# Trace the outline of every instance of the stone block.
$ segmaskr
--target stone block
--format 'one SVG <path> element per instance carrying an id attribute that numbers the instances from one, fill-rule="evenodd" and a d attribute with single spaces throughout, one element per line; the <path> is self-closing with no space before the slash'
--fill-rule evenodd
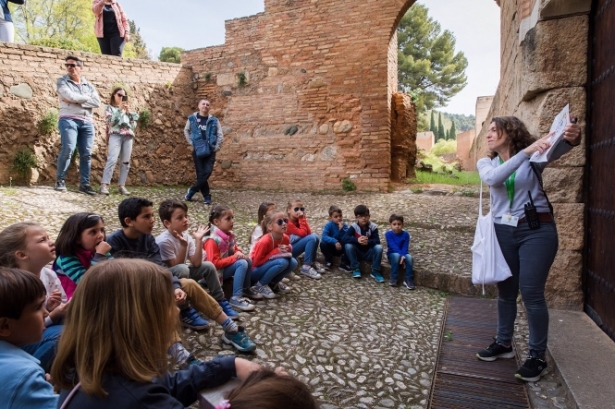
<path id="1" fill-rule="evenodd" d="M 346 120 L 342 120 L 344 121 L 339 121 L 334 123 L 333 131 L 336 133 L 347 133 L 351 131 L 353 127 L 353 125 L 350 121 Z"/>
<path id="2" fill-rule="evenodd" d="M 23 83 L 18 85 L 10 87 L 10 92 L 14 95 L 21 98 L 26 99 L 31 99 L 33 96 L 33 91 L 31 87 L 27 84 Z"/>
<path id="3" fill-rule="evenodd" d="M 550 201 L 553 203 L 578 203 L 582 201 L 583 185 L 583 177 L 584 169 L 580 167 L 573 167 L 557 168 L 547 167 L 543 173 L 543 182 Z"/>
<path id="4" fill-rule="evenodd" d="M 583 262 L 582 254 L 577 251 L 562 250 L 560 249 L 557 254 L 550 271 L 546 286 L 545 295 L 550 308 L 578 309 L 582 308 L 583 293 L 582 286 L 581 277 Z"/>
<path id="5" fill-rule="evenodd" d="M 218 86 L 222 86 L 235 85 L 235 78 L 237 76 L 233 73 L 218 73 L 216 77 L 216 81 Z"/>
<path id="6" fill-rule="evenodd" d="M 529 100 L 532 96 L 551 89 L 569 87 L 583 87 L 587 80 L 587 42 L 589 26 L 588 15 L 572 17 L 542 21 L 527 33 L 522 44 L 522 74 L 524 94 L 523 100 Z"/>
<path id="7" fill-rule="evenodd" d="M 585 240 L 584 227 L 585 225 L 584 220 L 585 204 L 581 203 L 554 203 L 554 213 L 558 231 L 559 241 L 559 249 L 569 251 L 583 251 Z"/>

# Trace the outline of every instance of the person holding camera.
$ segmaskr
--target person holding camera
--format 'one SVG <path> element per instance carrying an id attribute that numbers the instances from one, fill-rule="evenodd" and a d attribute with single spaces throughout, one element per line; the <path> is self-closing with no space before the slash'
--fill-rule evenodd
<path id="1" fill-rule="evenodd" d="M 105 111 L 107 124 L 107 136 L 108 146 L 107 161 L 104 170 L 99 193 L 109 195 L 109 185 L 111 181 L 118 158 L 120 158 L 120 171 L 118 184 L 119 186 L 118 190 L 120 194 L 125 195 L 130 194 L 125 187 L 125 183 L 127 178 L 130 167 L 130 159 L 132 151 L 133 141 L 135 135 L 134 131 L 136 127 L 139 114 L 131 111 L 126 90 L 121 87 L 115 87 L 111 93 L 110 102 Z"/>
<path id="2" fill-rule="evenodd" d="M 517 310 L 517 296 L 520 291 L 526 309 L 529 328 L 529 356 L 514 376 L 520 380 L 532 382 L 538 381 L 547 368 L 545 357 L 548 336 L 549 316 L 545 296 L 545 287 L 548 274 L 558 249 L 558 236 L 551 206 L 542 186 L 542 173 L 548 162 L 530 162 L 530 157 L 536 152 L 543 153 L 551 147 L 550 134 L 537 140 L 531 136 L 524 124 L 515 116 L 493 118 L 486 136 L 487 145 L 490 152 L 489 157 L 478 160 L 477 167 L 480 177 L 490 188 L 492 212 L 495 224 L 495 232 L 503 255 L 512 273 L 511 277 L 498 283 L 498 322 L 497 335 L 493 343 L 477 353 L 477 358 L 484 361 L 493 361 L 499 358 L 514 358 L 515 354 L 511 345 Z M 563 137 L 552 149 L 549 161 L 554 161 L 581 143 L 581 129 L 573 118 L 572 123 L 566 126 Z"/>

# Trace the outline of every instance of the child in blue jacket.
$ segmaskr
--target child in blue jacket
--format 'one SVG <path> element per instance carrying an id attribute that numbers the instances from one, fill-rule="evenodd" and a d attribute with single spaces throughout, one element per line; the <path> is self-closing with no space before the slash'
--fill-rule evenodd
<path id="1" fill-rule="evenodd" d="M 322 232 L 320 247 L 322 253 L 325 258 L 325 265 L 328 270 L 332 268 L 333 257 L 341 257 L 342 259 L 339 269 L 346 272 L 351 272 L 350 267 L 345 252 L 344 246 L 342 242 L 343 237 L 348 228 L 342 217 L 342 210 L 337 206 L 331 205 L 328 212 L 330 219 L 325 225 Z"/>
<path id="2" fill-rule="evenodd" d="M 413 259 L 409 252 L 410 236 L 408 232 L 403 230 L 404 218 L 400 215 L 392 214 L 389 219 L 391 229 L 385 233 L 385 238 L 388 246 L 387 253 L 387 257 L 391 266 L 390 286 L 398 286 L 398 272 L 401 266 L 404 270 L 404 284 L 408 290 L 414 290 L 415 286 L 413 280 Z"/>

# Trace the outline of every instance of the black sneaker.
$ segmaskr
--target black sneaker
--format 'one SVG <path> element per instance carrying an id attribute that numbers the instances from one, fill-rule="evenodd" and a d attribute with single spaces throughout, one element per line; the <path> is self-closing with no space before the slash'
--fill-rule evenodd
<path id="1" fill-rule="evenodd" d="M 348 273 L 353 271 L 349 264 L 340 264 L 338 268 L 340 270 Z"/>
<path id="2" fill-rule="evenodd" d="M 88 185 L 81 185 L 79 188 L 79 192 L 92 196 L 98 194 Z"/>
<path id="3" fill-rule="evenodd" d="M 414 279 L 405 279 L 404 282 L 405 287 L 409 290 L 415 290 L 415 286 L 413 280 Z"/>
<path id="4" fill-rule="evenodd" d="M 481 360 L 490 362 L 495 360 L 499 358 L 503 358 L 507 359 L 512 358 L 515 356 L 512 346 L 506 347 L 500 344 L 496 341 L 495 341 L 486 348 L 480 351 L 476 355 L 476 357 Z"/>
<path id="5" fill-rule="evenodd" d="M 515 373 L 515 377 L 518 379 L 529 382 L 534 382 L 538 381 L 541 377 L 547 370 L 547 362 L 543 359 L 535 357 L 529 356 L 526 360 L 520 369 Z"/>
<path id="6" fill-rule="evenodd" d="M 64 180 L 57 180 L 55 186 L 55 190 L 58 191 L 67 191 L 66 185 Z"/>
<path id="7" fill-rule="evenodd" d="M 204 204 L 207 205 L 211 205 L 212 201 L 211 197 L 212 196 L 208 195 L 206 196 L 205 196 L 204 200 Z"/>

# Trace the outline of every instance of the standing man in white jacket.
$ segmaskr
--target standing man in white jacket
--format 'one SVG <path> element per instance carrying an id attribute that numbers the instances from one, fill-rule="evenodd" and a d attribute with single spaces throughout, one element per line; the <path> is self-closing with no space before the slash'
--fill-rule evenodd
<path id="1" fill-rule="evenodd" d="M 90 195 L 96 194 L 90 185 L 91 155 L 95 132 L 93 117 L 93 109 L 99 107 L 101 103 L 99 96 L 95 87 L 80 75 L 84 64 L 77 56 L 67 56 L 64 61 L 68 73 L 57 80 L 57 90 L 60 100 L 59 121 L 58 125 L 61 137 L 61 147 L 57 163 L 57 172 L 55 189 L 59 191 L 66 191 L 65 177 L 73 153 L 77 147 L 79 151 L 80 192 Z"/>

